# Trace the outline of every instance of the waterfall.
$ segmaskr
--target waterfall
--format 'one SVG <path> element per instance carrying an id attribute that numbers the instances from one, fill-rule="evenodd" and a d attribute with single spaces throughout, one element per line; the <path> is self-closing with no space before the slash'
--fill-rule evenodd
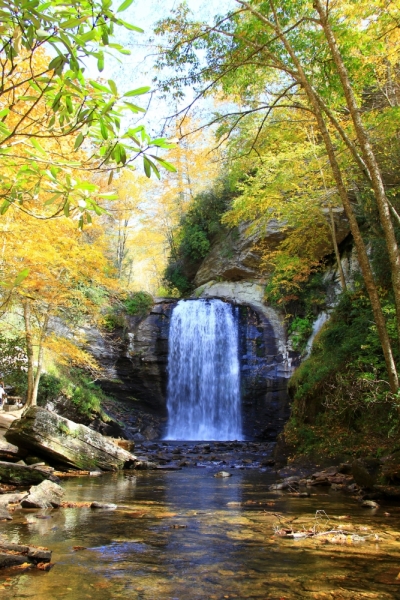
<path id="1" fill-rule="evenodd" d="M 197 300 L 179 301 L 172 314 L 169 339 L 168 372 L 168 395 L 167 400 L 168 418 L 167 440 L 242 440 L 241 419 L 240 382 L 238 347 L 238 328 L 233 306 L 213 298 L 213 300 Z"/>
<path id="2" fill-rule="evenodd" d="M 324 324 L 328 321 L 330 317 L 329 313 L 324 311 L 324 312 L 320 313 L 317 318 L 313 324 L 312 328 L 312 332 L 307 342 L 306 347 L 304 351 L 304 358 L 308 358 L 311 354 L 313 342 L 316 336 L 322 328 Z"/>

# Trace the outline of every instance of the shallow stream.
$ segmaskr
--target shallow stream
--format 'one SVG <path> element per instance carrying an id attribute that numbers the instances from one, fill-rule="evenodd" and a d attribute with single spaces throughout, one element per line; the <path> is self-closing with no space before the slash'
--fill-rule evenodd
<path id="1" fill-rule="evenodd" d="M 122 507 L 115 511 L 84 508 L 63 508 L 55 510 L 20 510 L 13 513 L 13 521 L 1 524 L 1 538 L 11 542 L 43 545 L 53 550 L 54 567 L 50 572 L 30 571 L 11 575 L 9 570 L 0 576 L 1 599 L 79 600 L 89 598 L 104 600 L 120 598 L 132 600 L 209 600 L 235 599 L 292 600 L 300 598 L 321 599 L 400 599 L 400 506 L 387 506 L 374 510 L 361 508 L 354 499 L 322 488 L 309 498 L 300 498 L 267 491 L 274 478 L 269 472 L 235 470 L 230 478 L 215 478 L 209 468 L 166 472 L 144 472 L 129 477 L 122 473 L 94 478 L 72 478 L 63 482 L 67 500 L 76 502 L 97 501 L 115 503 Z M 299 531 L 314 527 L 316 531 L 345 529 L 346 534 L 295 539 L 274 535 L 274 531 L 292 527 Z"/>

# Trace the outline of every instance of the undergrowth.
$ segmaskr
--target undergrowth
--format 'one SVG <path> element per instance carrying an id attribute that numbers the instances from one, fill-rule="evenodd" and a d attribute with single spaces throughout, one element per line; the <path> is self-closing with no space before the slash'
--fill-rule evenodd
<path id="1" fill-rule="evenodd" d="M 101 404 L 107 397 L 101 389 L 91 378 L 87 373 L 80 369 L 71 369 L 67 372 L 58 368 L 54 368 L 53 372 L 43 374 L 40 381 L 38 393 L 38 406 L 45 406 L 47 402 L 56 400 L 61 396 L 71 403 L 79 414 L 85 417 L 92 417 L 96 414 L 102 414 Z"/>
<path id="2" fill-rule="evenodd" d="M 386 376 L 385 363 L 369 301 L 363 289 L 354 292 L 343 294 L 331 317 L 315 339 L 311 355 L 296 371 L 290 380 L 290 390 L 294 399 L 291 419 L 285 428 L 285 439 L 300 455 L 319 451 L 330 454 L 353 451 L 353 453 L 391 446 L 399 436 L 400 414 L 400 395 L 391 393 Z M 396 334 L 396 318 L 394 305 L 390 297 L 386 295 L 381 299 L 387 322 L 387 327 L 398 364 L 400 358 Z"/>

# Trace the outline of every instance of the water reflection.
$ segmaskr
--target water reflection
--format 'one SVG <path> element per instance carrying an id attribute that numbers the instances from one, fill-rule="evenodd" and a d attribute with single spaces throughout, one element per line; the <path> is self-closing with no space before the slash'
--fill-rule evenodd
<path id="1" fill-rule="evenodd" d="M 5 599 L 76 600 L 87 598 L 106 600 L 117 598 L 133 600 L 221 600 L 226 598 L 261 599 L 336 598 L 340 599 L 375 598 L 381 600 L 398 598 L 400 589 L 396 576 L 400 568 L 400 533 L 400 509 L 392 508 L 390 517 L 363 511 L 351 498 L 321 493 L 308 499 L 289 498 L 267 491 L 272 478 L 266 473 L 241 471 L 226 479 L 214 478 L 209 469 L 195 469 L 178 472 L 145 472 L 132 479 L 121 474 L 92 479 L 75 479 L 65 482 L 68 500 L 86 502 L 95 500 L 115 503 L 123 507 L 117 511 L 93 510 L 89 508 L 36 511 L 20 511 L 14 514 L 14 521 L 3 524 L 2 533 L 9 541 L 49 546 L 53 551 L 54 569 L 48 573 L 34 572 L 15 576 L 9 580 L 0 576 L 1 597 Z M 298 542 L 273 537 L 273 526 L 281 519 L 299 519 L 323 508 L 331 516 L 352 515 L 351 520 L 391 534 L 378 543 L 348 546 L 337 546 L 307 540 Z M 38 514 L 49 518 L 37 519 Z"/>

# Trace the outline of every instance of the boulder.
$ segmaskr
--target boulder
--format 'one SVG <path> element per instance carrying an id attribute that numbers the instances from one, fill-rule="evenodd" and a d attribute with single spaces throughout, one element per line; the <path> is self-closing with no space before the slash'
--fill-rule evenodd
<path id="1" fill-rule="evenodd" d="M 7 441 L 28 448 L 32 451 L 44 456 L 51 462 L 83 470 L 93 470 L 97 468 L 108 471 L 121 469 L 134 463 L 135 456 L 117 446 L 90 428 L 59 416 L 40 407 L 30 407 L 19 420 L 14 421 L 6 434 Z M 33 469 L 36 473 L 40 471 Z M 51 478 L 47 473 L 47 478 Z"/>
<path id="2" fill-rule="evenodd" d="M 55 508 L 60 506 L 64 492 L 63 488 L 57 484 L 48 480 L 46 480 L 37 486 L 31 487 L 28 495 L 21 500 L 21 506 L 25 508 L 48 508 L 53 507 Z"/>
<path id="3" fill-rule="evenodd" d="M 26 485 L 38 484 L 47 479 L 57 482 L 58 478 L 50 474 L 47 470 L 43 470 L 38 467 L 33 467 L 0 461 L 0 483 L 19 485 L 25 486 Z"/>

